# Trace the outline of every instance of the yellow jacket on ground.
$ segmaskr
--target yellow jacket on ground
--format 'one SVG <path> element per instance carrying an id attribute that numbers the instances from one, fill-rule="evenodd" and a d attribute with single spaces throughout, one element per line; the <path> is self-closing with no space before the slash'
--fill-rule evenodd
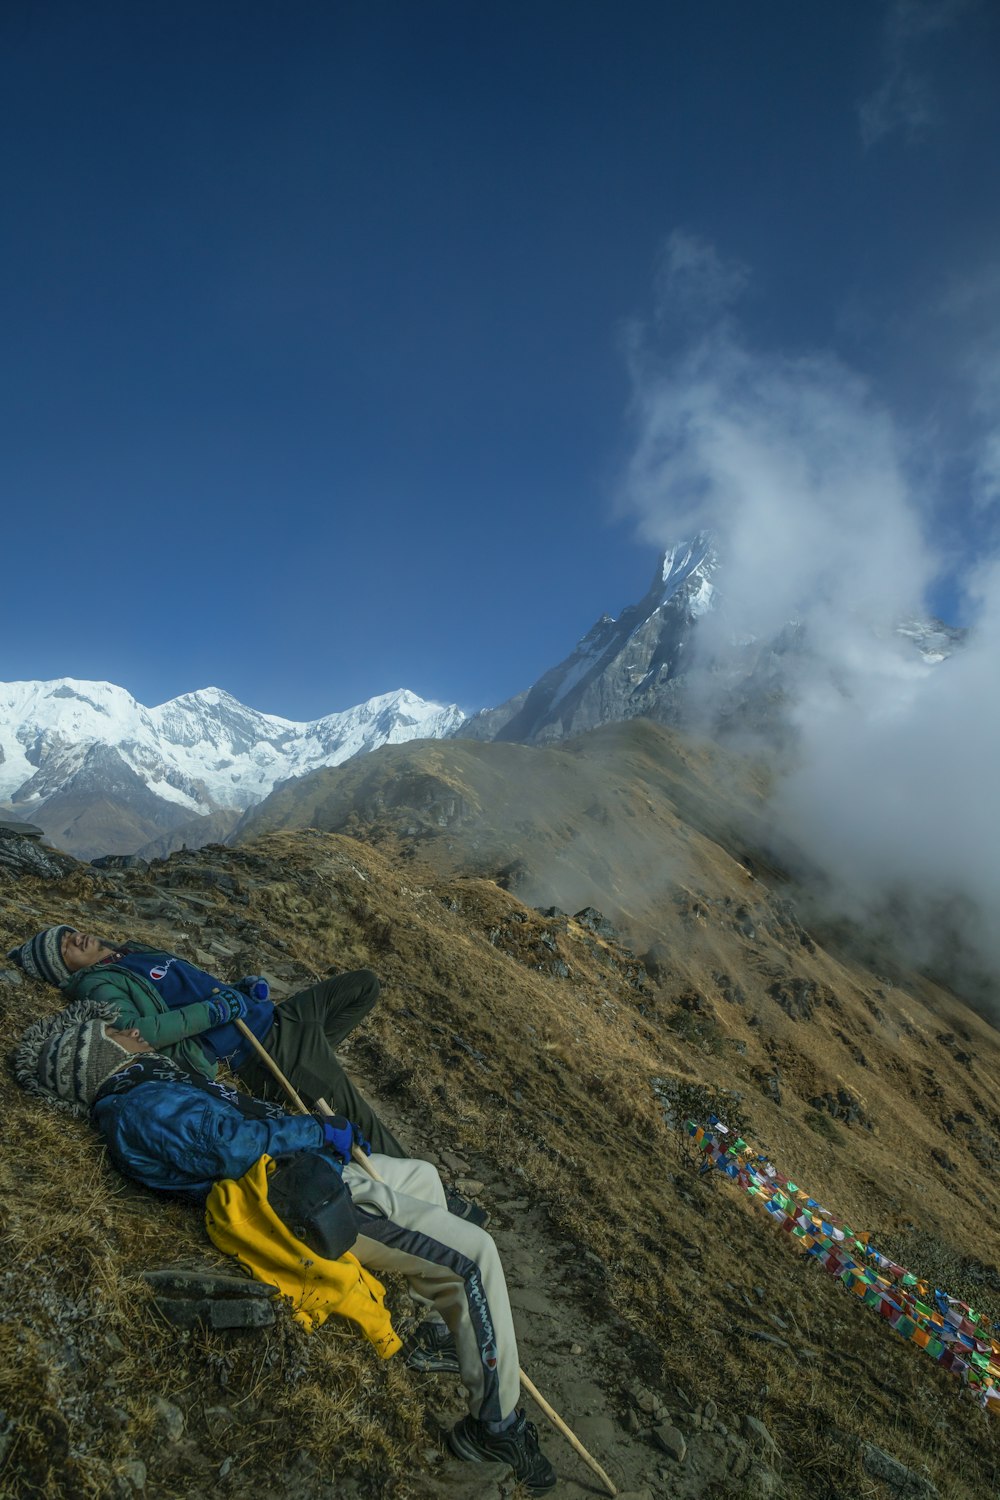
<path id="1" fill-rule="evenodd" d="M 274 1286 L 293 1302 L 293 1318 L 309 1331 L 318 1327 L 332 1314 L 347 1318 L 357 1325 L 384 1359 L 394 1355 L 402 1345 L 384 1305 L 385 1288 L 348 1252 L 337 1261 L 325 1260 L 296 1239 L 268 1202 L 267 1178 L 274 1161 L 265 1153 L 241 1179 L 222 1179 L 213 1186 L 206 1203 L 206 1227 L 210 1238 L 221 1251 L 234 1256 L 257 1281 Z"/>

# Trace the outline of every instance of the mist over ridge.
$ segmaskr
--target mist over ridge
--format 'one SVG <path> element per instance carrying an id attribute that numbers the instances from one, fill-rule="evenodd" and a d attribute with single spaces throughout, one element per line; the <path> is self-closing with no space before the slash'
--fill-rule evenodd
<path id="1" fill-rule="evenodd" d="M 983 477 L 997 432 L 982 428 L 976 470 L 985 539 L 979 565 L 960 579 L 962 603 L 971 623 L 960 648 L 939 665 L 927 600 L 952 561 L 931 528 L 943 502 L 926 472 L 926 438 L 895 419 L 868 381 L 828 351 L 785 353 L 756 346 L 740 323 L 738 307 L 749 277 L 743 267 L 726 265 L 712 244 L 678 231 L 665 244 L 654 317 L 630 329 L 634 447 L 617 498 L 645 539 L 662 547 L 700 531 L 711 534 L 721 560 L 717 598 L 692 635 L 688 706 L 693 722 L 711 726 L 724 711 L 725 673 L 718 670 L 738 642 L 772 642 L 794 629 L 796 647 L 782 658 L 781 691 L 772 701 L 785 732 L 770 804 L 775 839 L 804 852 L 824 887 L 812 893 L 818 911 L 865 921 L 875 916 L 883 933 L 916 961 L 941 963 L 996 996 L 1000 938 L 994 915 L 1000 895 L 1000 800 L 994 788 L 1000 753 L 1000 557 Z M 999 327 L 994 300 L 980 309 L 986 329 Z M 906 634 L 930 646 L 921 656 L 907 648 Z M 740 742 L 739 725 L 728 715 L 730 736 Z M 749 751 L 761 748 L 752 733 L 742 738 Z M 979 370 L 981 394 L 990 372 Z"/>

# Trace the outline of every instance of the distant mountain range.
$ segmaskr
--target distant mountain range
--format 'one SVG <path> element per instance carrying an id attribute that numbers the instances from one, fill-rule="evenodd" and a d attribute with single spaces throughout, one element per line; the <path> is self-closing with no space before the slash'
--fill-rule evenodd
<path id="1" fill-rule="evenodd" d="M 463 721 L 459 708 L 430 703 L 405 690 L 375 697 L 351 709 L 303 724 L 255 711 L 216 687 L 187 694 L 154 708 L 146 708 L 119 686 L 67 679 L 0 684 L 0 801 L 15 815 L 37 824 L 56 845 L 84 858 L 107 852 L 135 852 L 152 842 L 156 853 L 225 837 L 243 812 L 283 780 L 340 762 L 381 745 L 446 735 Z"/>
<path id="2" fill-rule="evenodd" d="M 791 664 L 801 667 L 810 647 L 802 628 L 793 621 L 772 641 L 733 634 L 725 649 L 700 650 L 699 623 L 723 595 L 725 571 L 711 536 L 702 533 L 662 554 L 647 594 L 616 617 L 603 614 L 565 659 L 508 702 L 466 718 L 458 707 L 428 702 L 403 689 L 311 722 L 299 723 L 252 710 L 219 688 L 205 688 L 148 709 L 114 684 L 69 679 L 0 684 L 0 807 L 41 827 L 54 844 L 80 857 L 137 852 L 158 856 L 228 838 L 244 814 L 283 783 L 380 747 L 420 739 L 461 738 L 540 745 L 639 717 L 682 728 L 705 709 L 705 695 L 691 689 L 711 681 L 711 733 L 733 726 L 773 735 L 781 721 Z M 928 619 L 901 622 L 898 632 L 931 667 L 951 654 L 965 633 Z"/>

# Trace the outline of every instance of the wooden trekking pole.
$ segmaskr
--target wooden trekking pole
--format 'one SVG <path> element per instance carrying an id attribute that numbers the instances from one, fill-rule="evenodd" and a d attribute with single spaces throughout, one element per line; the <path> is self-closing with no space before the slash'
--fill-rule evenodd
<path id="1" fill-rule="evenodd" d="M 261 1061 L 284 1089 L 290 1100 L 301 1114 L 311 1113 L 289 1080 L 284 1074 L 275 1060 L 242 1019 L 236 1017 L 234 1026 L 249 1043 Z"/>
<path id="2" fill-rule="evenodd" d="M 615 1497 L 618 1493 L 614 1483 L 565 1422 L 544 1398 L 523 1370 L 519 1369 L 520 1382 L 545 1415 L 569 1442 L 578 1454 L 604 1484 L 610 1496 Z M 275 1061 L 242 1020 L 236 1019 L 235 1025 L 253 1047 L 259 1057 L 285 1091 L 297 1110 L 303 1114 L 310 1114 L 301 1098 Z M 352 1160 L 376 1182 L 385 1182 L 365 1154 L 355 1143 L 352 1147 Z M 317 1098 L 316 1102 L 319 1113 L 330 1116 L 334 1113 L 324 1098 Z"/>
<path id="3" fill-rule="evenodd" d="M 543 1397 L 524 1371 L 520 1369 L 520 1379 L 523 1386 L 541 1410 L 569 1442 L 576 1452 L 600 1479 L 607 1489 L 609 1496 L 617 1496 L 618 1492 L 612 1480 L 584 1446 L 565 1422 Z"/>

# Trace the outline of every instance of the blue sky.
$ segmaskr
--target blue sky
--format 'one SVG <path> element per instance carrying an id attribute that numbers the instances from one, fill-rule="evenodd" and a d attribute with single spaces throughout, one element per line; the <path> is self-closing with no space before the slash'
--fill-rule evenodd
<path id="1" fill-rule="evenodd" d="M 1000 471 L 1000 183 L 1000 11 L 988 0 L 680 5 L 602 0 L 374 0 L 370 3 L 7 3 L 0 9 L 0 144 L 5 164 L 0 273 L 0 479 L 5 547 L 0 678 L 71 676 L 115 680 L 148 704 L 213 683 L 262 710 L 308 719 L 399 686 L 470 709 L 503 700 L 563 656 L 598 615 L 637 600 L 650 581 L 659 542 L 713 516 L 685 503 L 677 464 L 640 464 L 651 409 L 675 446 L 689 381 L 722 349 L 718 402 L 763 379 L 772 405 L 754 429 L 792 443 L 817 444 L 832 420 L 900 493 L 908 557 L 916 524 L 927 555 L 899 584 L 954 621 L 975 617 L 962 586 L 974 564 L 994 555 Z M 812 400 L 805 416 L 788 398 L 804 368 Z M 693 448 L 682 485 L 704 490 Z M 874 529 L 880 545 L 894 553 L 896 532 Z M 828 485 L 815 503 L 838 510 Z"/>

